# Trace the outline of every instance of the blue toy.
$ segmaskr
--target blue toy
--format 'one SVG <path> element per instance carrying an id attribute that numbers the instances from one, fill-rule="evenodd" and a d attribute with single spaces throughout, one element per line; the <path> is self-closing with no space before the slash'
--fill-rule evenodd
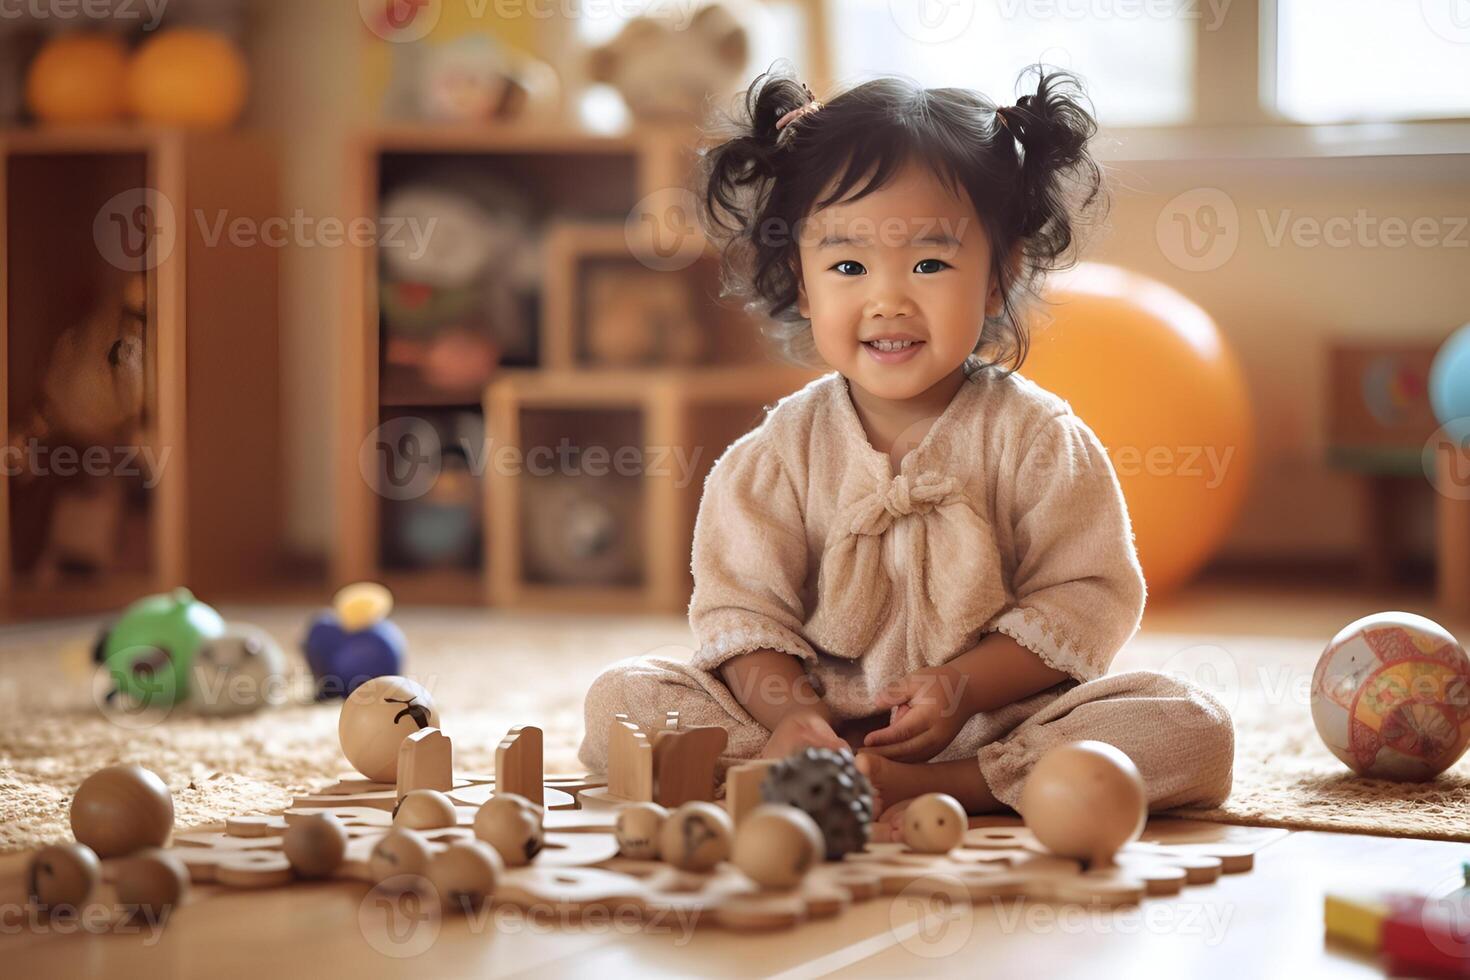
<path id="1" fill-rule="evenodd" d="M 313 618 L 301 646 L 316 682 L 316 697 L 319 701 L 345 697 L 363 683 L 375 677 L 402 674 L 406 651 L 406 637 L 388 617 L 393 605 L 392 595 L 386 588 L 375 583 L 356 583 L 337 592 L 332 609 L 323 611 Z"/>
<path id="2" fill-rule="evenodd" d="M 1437 418 L 1451 438 L 1460 443 L 1470 442 L 1470 324 L 1466 324 L 1449 337 L 1436 354 L 1429 377 L 1430 400 Z"/>

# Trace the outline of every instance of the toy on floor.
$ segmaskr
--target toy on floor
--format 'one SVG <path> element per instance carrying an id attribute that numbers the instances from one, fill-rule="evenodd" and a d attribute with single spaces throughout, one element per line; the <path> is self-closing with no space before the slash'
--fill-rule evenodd
<path id="1" fill-rule="evenodd" d="M 1452 635 L 1432 620 L 1406 612 L 1384 612 L 1364 617 L 1344 627 L 1327 645 L 1316 666 L 1311 686 L 1312 716 L 1322 740 L 1333 753 L 1360 776 L 1403 781 L 1429 781 L 1459 760 L 1470 743 L 1470 659 Z"/>
<path id="2" fill-rule="evenodd" d="M 660 860 L 684 871 L 708 871 L 717 864 L 730 858 L 733 846 L 734 830 L 733 821 L 724 809 L 711 802 L 690 801 L 676 808 L 661 825 L 658 839 Z"/>
<path id="3" fill-rule="evenodd" d="M 1328 892 L 1324 901 L 1324 921 L 1326 936 L 1370 954 L 1378 954 L 1387 975 L 1421 977 L 1470 975 L 1470 945 L 1464 929 L 1467 905 L 1470 901 L 1470 882 L 1461 881 L 1448 889 L 1426 895 L 1406 889 Z"/>
<path id="4" fill-rule="evenodd" d="M 70 825 L 77 841 L 88 846 L 102 859 L 122 856 L 146 847 L 157 847 L 165 843 L 173 826 L 174 810 L 172 797 L 167 787 L 155 773 L 136 764 L 109 766 L 88 776 L 75 793 L 70 807 Z"/>
<path id="5" fill-rule="evenodd" d="M 497 885 L 505 872 L 505 865 L 496 849 L 478 840 L 454 842 L 431 857 L 426 872 L 427 878 L 447 910 L 464 914 L 471 914 L 479 910 L 493 897 Z"/>
<path id="6" fill-rule="evenodd" d="M 100 862 L 96 853 L 84 844 L 77 842 L 52 845 L 41 849 L 30 862 L 28 873 L 28 895 L 38 910 L 48 914 L 73 914 L 83 907 L 100 880 Z"/>
<path id="7" fill-rule="evenodd" d="M 519 907 L 554 907 L 571 916 L 587 909 L 663 914 L 676 907 L 700 922 L 740 930 L 784 928 L 841 913 L 850 903 L 954 881 L 972 901 L 994 896 L 1131 904 L 1150 894 L 1176 894 L 1185 883 L 1208 883 L 1223 873 L 1248 870 L 1254 851 L 1287 832 L 1165 821 L 1092 866 L 1050 852 L 1035 834 L 1010 817 L 980 820 L 956 841 L 948 823 L 957 805 L 937 795 L 914 801 L 921 818 L 910 832 L 916 844 L 861 844 L 838 862 L 817 859 L 830 846 L 810 813 L 786 804 L 749 804 L 751 789 L 784 764 L 761 761 L 737 766 L 732 806 L 691 799 L 668 813 L 647 799 L 619 811 L 544 808 L 475 774 L 456 773 L 446 797 L 453 805 L 453 824 L 419 829 L 395 824 L 393 784 L 352 779 L 327 787 L 279 815 L 230 818 L 224 832 L 178 833 L 170 853 L 188 868 L 191 880 L 238 888 L 276 887 L 306 876 L 355 879 L 392 889 L 422 889 L 446 915 L 479 907 L 488 901 Z M 791 767 L 805 777 L 826 770 L 832 786 L 807 785 L 830 803 L 855 789 L 843 758 Z M 702 785 L 707 762 L 700 753 L 661 752 L 660 778 L 677 787 L 685 782 L 675 769 L 691 767 Z M 653 771 L 625 758 L 619 780 L 651 795 Z M 540 777 L 535 736 L 514 764 L 518 784 Z M 597 781 L 569 776 L 542 787 L 550 802 L 556 785 L 595 792 Z M 624 718 L 612 722 L 632 746 L 647 746 L 648 736 Z M 448 816 L 437 797 L 408 794 L 398 814 L 426 799 L 437 815 Z M 518 744 L 533 729 L 513 729 L 505 741 Z M 1090 803 L 1088 792 L 1074 792 L 1074 799 Z M 666 732 L 680 732 L 673 717 Z"/>
<path id="8" fill-rule="evenodd" d="M 515 794 L 498 792 L 481 806 L 474 820 L 475 837 L 495 849 L 507 867 L 520 867 L 529 864 L 543 848 L 545 840 L 542 818 L 542 808 Z"/>
<path id="9" fill-rule="evenodd" d="M 246 624 L 227 624 L 224 634 L 205 640 L 195 654 L 190 671 L 190 701 L 198 712 L 210 715 L 236 715 L 282 704 L 285 700 L 286 655 L 272 636 L 260 628 Z"/>
<path id="10" fill-rule="evenodd" d="M 915 852 L 938 854 L 946 853 L 960 845 L 968 825 L 968 817 L 960 803 L 951 795 L 940 793 L 929 793 L 914 799 L 904 811 L 901 831 L 903 842 Z"/>
<path id="11" fill-rule="evenodd" d="M 825 848 L 822 832 L 811 816 L 799 808 L 784 804 L 761 804 L 748 813 L 736 832 L 731 862 L 760 886 L 767 889 L 790 889 L 801 883 L 807 873 L 821 858 Z"/>
<path id="12" fill-rule="evenodd" d="M 427 690 L 411 679 L 399 676 L 375 677 L 356 687 L 344 702 L 339 719 L 338 734 L 344 754 L 356 769 L 369 779 L 382 782 L 396 782 L 398 773 L 400 747 L 406 737 L 423 729 L 438 728 L 438 716 L 433 699 Z"/>
<path id="13" fill-rule="evenodd" d="M 660 829 L 669 816 L 668 810 L 660 805 L 652 802 L 639 802 L 623 805 L 618 811 L 614 830 L 621 856 L 637 860 L 652 860 L 658 856 Z"/>
<path id="14" fill-rule="evenodd" d="M 1090 867 L 1107 867 L 1120 847 L 1138 838 L 1147 820 L 1147 797 L 1144 782 L 1134 763 L 1125 753 L 1106 742 L 1087 740 L 1056 746 L 1045 753 L 1033 766 L 1023 786 L 1018 808 L 1029 830 L 1053 855 L 1087 861 Z"/>
<path id="15" fill-rule="evenodd" d="M 608 806 L 638 802 L 655 802 L 666 808 L 673 808 L 690 801 L 715 799 L 715 767 L 728 742 L 728 731 L 717 726 L 682 728 L 677 712 L 668 712 L 662 729 L 649 734 L 623 714 L 616 715 L 610 728 L 608 778 L 606 786 L 585 791 L 579 796 L 584 806 Z"/>
<path id="16" fill-rule="evenodd" d="M 340 820 L 331 813 L 324 812 L 293 823 L 283 836 L 283 850 L 292 868 L 298 876 L 306 879 L 327 877 L 339 867 L 345 855 L 348 838 L 346 830 Z"/>
<path id="17" fill-rule="evenodd" d="M 213 608 L 198 600 L 185 588 L 166 593 L 145 597 L 127 607 L 120 618 L 100 636 L 95 651 L 95 659 L 107 665 L 117 691 L 144 706 L 169 706 L 187 697 L 193 661 L 202 643 L 225 634 L 225 621 Z"/>
<path id="18" fill-rule="evenodd" d="M 873 790 L 866 776 L 858 770 L 852 752 L 808 747 L 769 768 L 762 786 L 762 795 L 767 802 L 791 804 L 805 810 L 816 822 L 824 835 L 826 860 L 838 860 L 848 853 L 861 850 L 868 841 L 874 813 Z"/>
<path id="19" fill-rule="evenodd" d="M 145 916 L 151 921 L 160 921 L 168 917 L 187 892 L 189 885 L 189 873 L 183 863 L 172 853 L 158 848 L 146 848 L 121 859 L 112 870 L 112 879 L 120 906 L 131 909 L 133 915 Z"/>
<path id="20" fill-rule="evenodd" d="M 403 633 L 388 617 L 393 607 L 392 595 L 386 588 L 375 583 L 365 582 L 344 587 L 334 598 L 333 609 L 321 612 L 312 619 L 301 646 L 316 682 L 318 701 L 346 697 L 363 683 L 377 677 L 400 674 L 404 665 L 407 643 Z"/>

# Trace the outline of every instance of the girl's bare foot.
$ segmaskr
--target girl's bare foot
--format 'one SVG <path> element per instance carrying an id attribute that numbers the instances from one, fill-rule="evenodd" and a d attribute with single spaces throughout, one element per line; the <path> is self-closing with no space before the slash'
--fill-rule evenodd
<path id="1" fill-rule="evenodd" d="M 938 763 L 903 763 L 867 752 L 858 752 L 855 763 L 873 785 L 875 793 L 874 807 L 877 814 L 881 814 L 879 822 L 896 832 L 903 806 L 911 799 L 929 792 L 943 792 L 955 797 L 970 815 L 1006 809 L 991 793 L 976 762 L 970 758 Z"/>

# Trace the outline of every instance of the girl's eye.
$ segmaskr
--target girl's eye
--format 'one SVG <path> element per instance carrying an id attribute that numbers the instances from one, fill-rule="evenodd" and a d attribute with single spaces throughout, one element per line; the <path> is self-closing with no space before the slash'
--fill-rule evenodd
<path id="1" fill-rule="evenodd" d="M 930 258 L 920 261 L 915 267 L 915 271 L 926 273 L 934 273 L 950 267 L 948 263 L 938 259 Z M 930 268 L 925 268 L 927 264 Z"/>
<path id="2" fill-rule="evenodd" d="M 863 274 L 865 270 L 861 264 L 853 260 L 844 260 L 835 264 L 832 269 L 845 276 L 855 276 Z M 845 271 L 843 267 L 851 267 L 850 270 Z"/>

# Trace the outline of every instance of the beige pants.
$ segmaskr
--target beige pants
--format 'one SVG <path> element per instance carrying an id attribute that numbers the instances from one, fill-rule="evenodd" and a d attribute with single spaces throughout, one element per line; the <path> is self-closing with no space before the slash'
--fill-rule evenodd
<path id="1" fill-rule="evenodd" d="M 1230 716 L 1217 699 L 1199 687 L 1157 672 L 1140 670 L 1109 675 L 1082 684 L 1072 680 L 994 711 L 975 714 L 934 762 L 975 756 L 993 795 L 1014 809 L 1030 766 L 1053 745 L 1091 738 L 1111 744 L 1130 755 L 1144 778 L 1152 811 L 1184 806 L 1211 807 L 1220 804 L 1231 792 L 1234 734 Z M 586 734 L 578 756 L 594 773 L 606 770 L 608 727 L 615 714 L 624 713 L 649 731 L 661 726 L 666 711 L 679 710 L 682 725 L 691 727 L 717 725 L 729 730 L 728 747 L 720 768 L 756 757 L 771 734 L 744 709 L 718 677 L 678 661 L 642 656 L 613 664 L 594 681 L 585 702 Z"/>

